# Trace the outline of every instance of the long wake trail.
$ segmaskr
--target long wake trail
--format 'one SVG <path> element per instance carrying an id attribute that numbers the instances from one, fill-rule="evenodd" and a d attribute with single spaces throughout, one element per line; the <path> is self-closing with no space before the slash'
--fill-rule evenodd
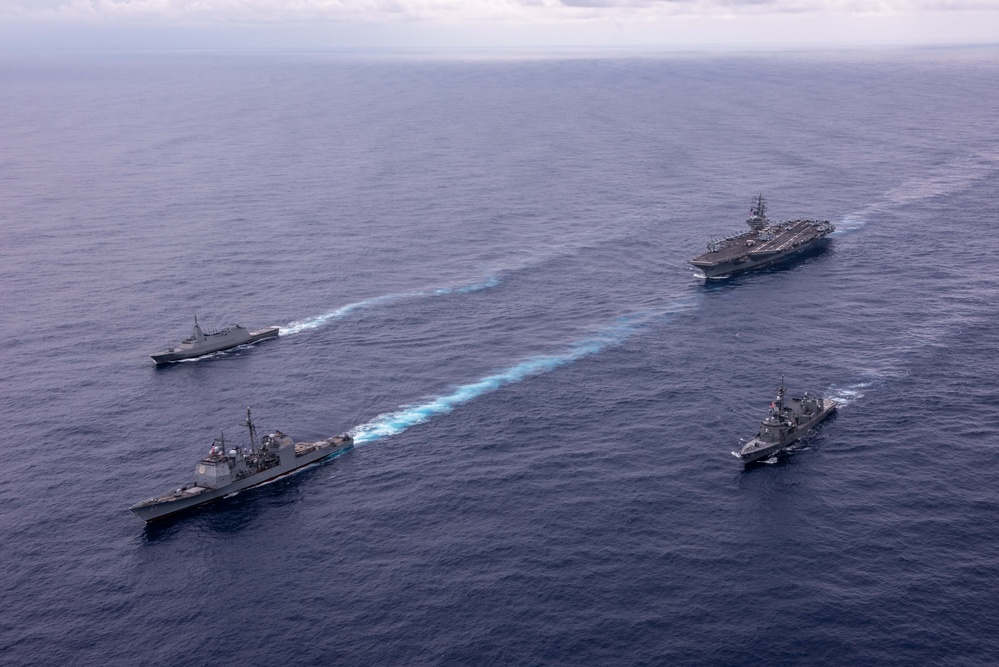
<path id="1" fill-rule="evenodd" d="M 835 222 L 837 229 L 832 236 L 840 236 L 854 231 L 864 226 L 873 215 L 891 209 L 895 209 L 944 195 L 959 192 L 977 182 L 987 179 L 992 179 L 999 168 L 999 155 L 985 152 L 955 158 L 918 177 L 911 178 L 897 185 L 884 194 L 880 200 L 866 206 L 859 210 L 846 214 Z"/>
<path id="2" fill-rule="evenodd" d="M 330 322 L 344 317 L 355 311 L 393 302 L 424 297 L 433 297 L 469 293 L 491 288 L 500 284 L 500 279 L 496 276 L 491 276 L 481 281 L 463 285 L 424 289 L 383 295 L 348 304 L 326 313 L 293 322 L 279 329 L 279 335 L 286 336 L 319 328 Z"/>
<path id="3" fill-rule="evenodd" d="M 355 446 L 376 441 L 399 434 L 411 427 L 424 423 L 437 416 L 450 413 L 457 407 L 485 394 L 534 376 L 549 372 L 622 343 L 646 325 L 654 321 L 661 321 L 694 309 L 699 302 L 699 293 L 681 299 L 664 308 L 623 316 L 590 336 L 575 342 L 559 353 L 530 357 L 510 367 L 470 383 L 459 386 L 446 395 L 430 399 L 422 403 L 404 406 L 397 411 L 380 414 L 372 420 L 351 430 Z"/>

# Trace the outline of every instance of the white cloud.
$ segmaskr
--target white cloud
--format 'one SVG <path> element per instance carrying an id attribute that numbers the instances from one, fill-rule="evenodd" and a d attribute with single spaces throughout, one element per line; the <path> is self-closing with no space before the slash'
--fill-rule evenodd
<path id="1" fill-rule="evenodd" d="M 823 48 L 840 45 L 911 44 L 999 44 L 999 0 L 299 0 L 0 0 L 0 49 L 88 48 L 107 49 L 283 49 L 474 49 L 607 47 L 612 48 Z"/>
<path id="2" fill-rule="evenodd" d="M 779 14 L 832 13 L 840 15 L 889 15 L 947 11 L 999 10 L 999 0 L 596 0 L 101 0 L 14 0 L 0 18 L 81 21 L 138 21 L 205 24 L 236 22 L 300 22 L 323 21 L 354 23 L 419 22 L 446 24 L 473 23 L 554 23 L 588 21 L 644 22 L 691 16 L 730 17 Z"/>

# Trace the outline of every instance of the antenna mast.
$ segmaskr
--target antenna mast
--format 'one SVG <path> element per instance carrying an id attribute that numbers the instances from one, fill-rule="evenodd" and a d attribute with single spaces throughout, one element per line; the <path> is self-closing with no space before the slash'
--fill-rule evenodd
<path id="1" fill-rule="evenodd" d="M 256 433 L 255 426 L 252 421 L 250 406 L 247 409 L 247 419 L 245 424 L 248 428 L 249 432 L 251 450 L 255 451 L 257 449 L 256 440 Z"/>
<path id="2" fill-rule="evenodd" d="M 762 193 L 756 198 L 750 211 L 751 215 L 747 221 L 747 223 L 753 230 L 758 232 L 764 229 L 768 223 L 766 216 L 766 203 Z"/>

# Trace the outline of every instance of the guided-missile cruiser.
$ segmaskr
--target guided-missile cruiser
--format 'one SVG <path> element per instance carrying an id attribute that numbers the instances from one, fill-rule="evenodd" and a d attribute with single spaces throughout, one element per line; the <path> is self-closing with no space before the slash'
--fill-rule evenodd
<path id="1" fill-rule="evenodd" d="M 701 271 L 706 278 L 723 278 L 748 270 L 765 267 L 818 246 L 836 228 L 828 221 L 801 219 L 775 223 L 766 218 L 766 203 L 761 193 L 754 202 L 747 220 L 750 231 L 729 237 L 720 241 L 713 240 L 708 244 L 706 253 L 692 259 L 689 263 Z"/>
<path id="2" fill-rule="evenodd" d="M 193 482 L 162 495 L 133 505 L 129 509 L 146 522 L 162 518 L 216 500 L 234 492 L 252 487 L 282 476 L 336 453 L 353 447 L 353 438 L 347 433 L 316 442 L 294 443 L 292 438 L 278 431 L 265 436 L 258 441 L 250 410 L 248 407 L 246 425 L 249 431 L 249 447 L 228 446 L 223 435 L 214 441 L 207 455 L 197 463 Z"/>
<path id="3" fill-rule="evenodd" d="M 193 358 L 228 349 L 241 345 L 255 343 L 262 340 L 279 336 L 279 327 L 271 327 L 255 331 L 249 331 L 239 324 L 216 331 L 205 332 L 198 323 L 196 316 L 193 333 L 178 345 L 167 350 L 151 355 L 154 361 L 158 364 L 168 363 Z"/>
<path id="4" fill-rule="evenodd" d="M 769 456 L 790 446 L 804 435 L 814 426 L 830 415 L 836 408 L 837 404 L 833 400 L 811 396 L 806 392 L 801 398 L 786 398 L 783 377 L 776 391 L 776 397 L 770 405 L 768 415 L 761 423 L 760 428 L 756 436 L 742 447 L 740 451 L 731 454 L 747 464 Z"/>

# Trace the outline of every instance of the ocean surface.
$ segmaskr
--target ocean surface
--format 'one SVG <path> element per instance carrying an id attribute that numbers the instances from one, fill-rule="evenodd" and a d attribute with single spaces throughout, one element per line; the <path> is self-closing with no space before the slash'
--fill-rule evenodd
<path id="1" fill-rule="evenodd" d="M 999 48 L 753 54 L 432 56 L 237 54 L 0 55 L 0 452 L 0 663 L 7 665 L 995 665 L 999 660 L 999 217 Z M 291 476 L 148 528 L 127 507 L 188 482 L 219 431 L 238 441 L 247 405 L 262 432 L 280 429 L 302 442 L 351 431 L 358 447 Z M 772 218 L 829 218 L 838 228 L 824 250 L 773 269 L 706 284 L 686 263 L 712 239 L 739 232 L 756 193 L 767 196 Z M 790 452 L 746 469 L 729 453 L 754 434 L 782 375 L 793 395 L 808 390 L 841 400 L 842 408 Z M 196 314 L 204 327 L 281 325 L 276 340 L 158 369 L 148 356 L 187 336 Z"/>

